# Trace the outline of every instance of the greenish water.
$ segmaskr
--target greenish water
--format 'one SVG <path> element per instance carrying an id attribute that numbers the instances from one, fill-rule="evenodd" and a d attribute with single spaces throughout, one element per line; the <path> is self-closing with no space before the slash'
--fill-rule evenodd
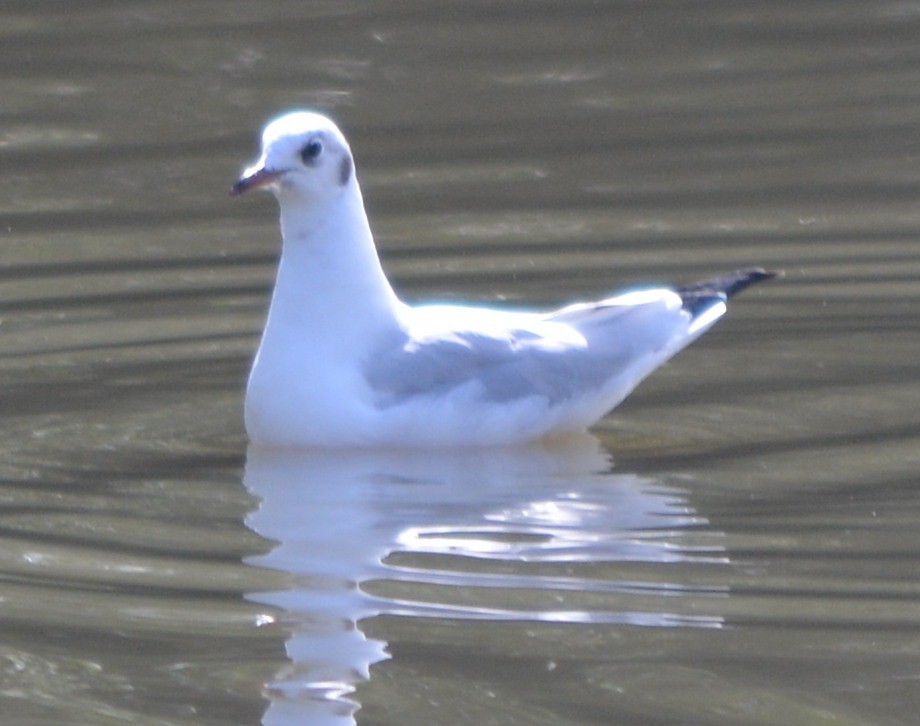
<path id="1" fill-rule="evenodd" d="M 0 212 L 0 709 L 5 724 L 461 724 L 906 724 L 915 721 L 920 653 L 918 556 L 920 433 L 920 220 L 918 7 L 910 3 L 446 3 L 157 2 L 8 3 L 0 13 L 0 156 L 6 176 Z M 531 306 L 575 300 L 647 280 L 687 281 L 750 263 L 784 269 L 787 276 L 741 296 L 717 328 L 650 379 L 588 438 L 561 448 L 502 452 L 269 457 L 247 450 L 241 422 L 242 390 L 264 315 L 278 249 L 275 206 L 268 196 L 232 201 L 226 194 L 268 117 L 296 106 L 320 107 L 336 117 L 352 143 L 383 259 L 398 288 L 410 299 L 466 299 Z"/>

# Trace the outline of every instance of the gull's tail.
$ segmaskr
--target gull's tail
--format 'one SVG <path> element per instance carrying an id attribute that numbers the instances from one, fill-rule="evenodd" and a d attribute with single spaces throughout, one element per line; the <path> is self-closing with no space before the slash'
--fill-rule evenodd
<path id="1" fill-rule="evenodd" d="M 781 273 L 768 271 L 761 268 L 749 268 L 732 272 L 725 275 L 682 286 L 676 287 L 675 290 L 683 300 L 683 307 L 695 317 L 702 313 L 714 303 L 725 301 L 754 283 L 779 276 Z"/>

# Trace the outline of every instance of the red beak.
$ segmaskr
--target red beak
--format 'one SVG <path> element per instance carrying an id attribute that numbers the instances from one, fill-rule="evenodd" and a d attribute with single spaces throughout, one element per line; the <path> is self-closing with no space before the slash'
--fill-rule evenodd
<path id="1" fill-rule="evenodd" d="M 284 172 L 265 169 L 266 168 L 248 169 L 244 174 L 233 186 L 230 191 L 231 196 L 238 196 L 254 188 L 264 187 L 271 184 L 279 178 Z"/>

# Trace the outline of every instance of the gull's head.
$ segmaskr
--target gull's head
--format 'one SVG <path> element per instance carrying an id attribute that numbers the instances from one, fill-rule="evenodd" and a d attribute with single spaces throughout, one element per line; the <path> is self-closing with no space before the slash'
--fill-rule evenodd
<path id="1" fill-rule="evenodd" d="M 321 203 L 342 194 L 351 183 L 354 175 L 354 167 L 350 149 L 344 136 L 331 120 L 318 113 L 299 111 L 286 114 L 269 123 L 262 134 L 262 154 L 256 163 L 246 169 L 231 190 L 231 195 L 236 196 L 254 188 L 267 188 L 282 201 L 289 198 L 308 204 Z"/>

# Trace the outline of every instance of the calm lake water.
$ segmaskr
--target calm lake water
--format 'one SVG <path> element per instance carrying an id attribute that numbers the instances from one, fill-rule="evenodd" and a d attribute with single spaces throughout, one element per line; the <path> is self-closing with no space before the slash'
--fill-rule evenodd
<path id="1" fill-rule="evenodd" d="M 0 245 L 0 720 L 4 724 L 816 724 L 916 724 L 920 690 L 920 2 L 445 2 L 85 2 L 7 2 L 0 12 Z M 405 297 L 529 306 L 567 302 L 643 281 L 685 281 L 756 263 L 787 274 L 740 297 L 718 327 L 649 380 L 590 435 L 555 447 L 451 453 L 248 453 L 240 412 L 246 373 L 261 329 L 278 251 L 275 202 L 266 194 L 231 201 L 226 195 L 240 168 L 255 157 L 259 130 L 267 119 L 295 106 L 330 111 L 350 137 L 386 267 Z"/>

